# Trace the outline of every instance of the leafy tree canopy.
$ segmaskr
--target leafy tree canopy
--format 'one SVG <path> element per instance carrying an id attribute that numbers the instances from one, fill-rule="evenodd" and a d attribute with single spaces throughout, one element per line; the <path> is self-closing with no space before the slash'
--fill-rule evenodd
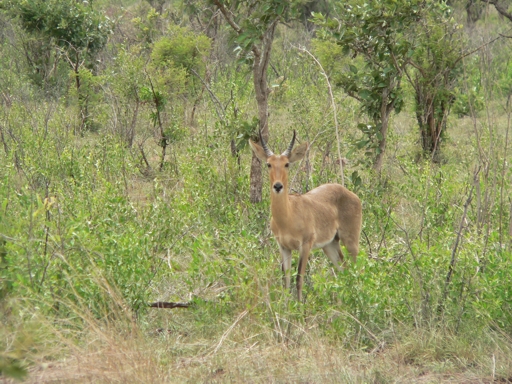
<path id="1" fill-rule="evenodd" d="M 8 10 L 11 14 L 19 19 L 24 29 L 29 32 L 35 34 L 39 33 L 51 40 L 58 46 L 67 49 L 86 51 L 92 54 L 98 51 L 106 44 L 108 37 L 112 30 L 112 24 L 110 20 L 92 7 L 88 2 L 80 2 L 72 0 L 4 0 L 0 2 L 0 7 Z"/>
<path id="2" fill-rule="evenodd" d="M 171 27 L 168 35 L 163 37 L 158 41 L 154 45 L 151 57 L 155 65 L 161 67 L 165 67 L 171 65 L 182 67 L 189 72 L 193 70 L 199 72 L 203 72 L 205 67 L 205 60 L 211 48 L 211 43 L 208 37 L 204 35 L 199 35 L 186 28 L 178 26 Z"/>

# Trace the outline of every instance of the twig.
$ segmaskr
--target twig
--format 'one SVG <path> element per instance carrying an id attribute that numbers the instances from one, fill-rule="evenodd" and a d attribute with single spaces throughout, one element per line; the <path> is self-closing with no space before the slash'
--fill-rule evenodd
<path id="1" fill-rule="evenodd" d="M 501 177 L 500 193 L 499 224 L 499 234 L 500 246 L 504 245 L 503 244 L 503 228 L 502 224 L 503 216 L 503 210 L 505 205 L 504 198 L 504 185 L 506 177 L 506 170 L 508 169 L 507 162 L 507 154 L 509 137 L 509 133 L 511 125 L 511 114 L 507 107 L 507 126 L 505 136 L 504 150 Z"/>
<path id="2" fill-rule="evenodd" d="M 391 218 L 391 205 L 387 210 L 387 220 L 385 225 L 382 231 L 382 235 L 378 246 L 376 252 L 378 254 L 381 248 L 383 243 L 384 243 L 386 230 L 388 226 L 389 222 Z"/>
<path id="3" fill-rule="evenodd" d="M 430 294 L 425 286 L 423 275 L 418 265 L 417 261 L 418 259 L 413 249 L 412 245 L 412 241 L 406 229 L 404 228 L 396 221 L 390 216 L 391 221 L 395 224 L 397 228 L 403 232 L 405 236 L 405 243 L 409 251 L 413 262 L 411 266 L 414 266 L 416 270 L 416 274 L 421 297 L 422 298 L 421 305 L 422 314 L 425 319 L 427 316 L 428 310 L 429 298 Z M 417 326 L 420 324 L 421 318 L 417 319 L 415 314 L 414 319 Z M 421 239 L 421 229 L 417 236 Z M 398 262 L 398 258 L 396 262 Z"/>
<path id="4" fill-rule="evenodd" d="M 168 139 L 165 134 L 161 117 L 161 112 L 162 102 L 158 96 L 153 84 L 152 79 L 148 72 L 146 68 L 143 69 L 148 79 L 151 88 L 152 96 L 152 100 L 154 105 L 159 129 L 160 129 L 160 144 L 162 147 L 161 159 L 159 169 L 162 172 L 164 164 L 165 163 L 166 151 L 168 144 Z"/>
<path id="5" fill-rule="evenodd" d="M 373 253 L 370 240 L 369 239 L 365 231 L 363 229 L 362 232 L 365 238 L 368 245 L 369 250 L 369 254 L 372 258 L 373 257 Z M 377 254 L 376 257 L 378 257 Z"/>
<path id="6" fill-rule="evenodd" d="M 512 240 L 512 202 L 509 197 L 510 208 L 509 221 L 509 234 L 508 232 L 510 239 L 508 240 Z"/>
<path id="7" fill-rule="evenodd" d="M 341 183 L 343 186 L 345 185 L 344 180 L 344 175 L 343 162 L 341 156 L 340 144 L 339 131 L 339 127 L 337 119 L 337 113 L 336 106 L 332 90 L 332 87 L 328 77 L 323 67 L 316 57 L 305 48 L 303 47 L 298 47 L 299 51 L 306 53 L 314 60 L 316 64 L 320 67 L 321 73 L 325 78 L 327 83 L 331 105 L 333 111 L 337 143 L 338 159 L 339 157 L 340 169 Z"/>
<path id="8" fill-rule="evenodd" d="M 142 159 L 146 165 L 147 169 L 151 169 L 151 167 L 145 154 L 143 146 L 143 143 L 138 143 L 138 146 L 142 156 Z"/>
<path id="9" fill-rule="evenodd" d="M 280 75 L 276 68 L 275 67 L 272 63 L 269 63 L 270 66 L 273 70 L 278 78 L 280 77 Z"/>
<path id="10" fill-rule="evenodd" d="M 215 106 L 216 112 L 219 118 L 219 119 L 224 120 L 225 118 L 225 111 L 221 103 L 209 87 L 205 80 L 193 69 L 189 69 L 202 83 L 206 89 L 209 93 Z M 219 106 L 220 108 L 220 113 L 219 110 Z"/>
<path id="11" fill-rule="evenodd" d="M 220 348 L 225 340 L 231 332 L 242 319 L 247 315 L 248 311 L 249 310 L 244 310 L 237 318 L 233 324 L 226 330 L 220 339 L 219 342 L 215 348 L 210 354 L 211 355 L 216 353 Z"/>
<path id="12" fill-rule="evenodd" d="M 455 269 L 457 251 L 461 240 L 467 215 L 468 208 L 473 198 L 473 192 L 475 188 L 475 184 L 477 183 L 477 177 L 479 173 L 481 168 L 479 166 L 473 176 L 473 182 L 467 199 L 464 205 L 464 209 L 462 217 L 460 221 L 459 228 L 455 242 L 452 250 L 450 263 L 449 266 L 447 276 L 446 275 L 444 290 L 442 300 L 438 308 L 438 312 L 442 313 L 444 308 L 444 304 L 447 298 L 448 294 L 448 287 Z"/>
<path id="13" fill-rule="evenodd" d="M 46 194 L 45 199 L 46 221 L 44 226 L 45 236 L 44 249 L 43 253 L 45 259 L 48 254 L 49 234 L 50 230 L 48 223 L 51 219 L 50 208 L 52 204 L 50 201 L 49 190 L 49 186 L 50 182 L 46 180 Z M 42 287 L 46 276 L 48 266 L 49 266 L 50 262 L 53 257 L 50 257 L 47 261 L 45 265 L 39 286 Z"/>
<path id="14" fill-rule="evenodd" d="M 495 354 L 493 354 L 492 357 L 492 378 L 493 382 L 495 381 L 496 373 L 496 363 Z"/>
<path id="15" fill-rule="evenodd" d="M 339 313 L 343 313 L 347 315 L 359 324 L 368 334 L 379 346 L 382 346 L 384 344 L 375 334 L 370 331 L 368 327 L 367 327 L 358 319 L 347 311 Z"/>
<path id="16" fill-rule="evenodd" d="M 222 4 L 222 2 L 218 0 L 213 0 L 214 3 L 218 8 L 223 15 L 225 19 L 231 26 L 239 35 L 244 31 L 237 25 L 232 16 L 234 16 L 232 12 L 229 10 L 225 8 L 224 4 Z"/>
<path id="17" fill-rule="evenodd" d="M 483 2 L 487 4 L 492 4 L 498 12 L 499 13 L 503 16 L 507 18 L 511 21 L 512 21 L 512 14 L 508 13 L 506 8 L 505 8 L 500 4 L 499 4 L 498 0 L 480 0 Z"/>
<path id="18" fill-rule="evenodd" d="M 197 225 L 194 225 L 188 228 L 183 232 L 182 231 L 181 235 L 167 248 L 170 249 L 179 241 L 193 229 L 197 227 Z M 161 266 L 165 258 L 161 258 L 159 263 L 153 274 L 146 284 L 146 286 L 145 290 L 147 290 L 155 277 Z"/>

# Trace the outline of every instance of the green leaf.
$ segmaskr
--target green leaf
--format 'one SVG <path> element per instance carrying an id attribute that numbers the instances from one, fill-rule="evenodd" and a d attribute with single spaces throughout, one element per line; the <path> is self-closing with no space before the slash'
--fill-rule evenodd
<path id="1" fill-rule="evenodd" d="M 360 91 L 359 90 L 359 95 L 362 99 L 367 100 L 371 97 L 372 94 L 371 93 L 369 90 L 364 89 Z"/>

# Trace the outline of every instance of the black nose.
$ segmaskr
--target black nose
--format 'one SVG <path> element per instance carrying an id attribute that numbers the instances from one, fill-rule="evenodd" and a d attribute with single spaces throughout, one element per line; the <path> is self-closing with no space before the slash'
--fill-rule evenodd
<path id="1" fill-rule="evenodd" d="M 279 193 L 283 188 L 283 184 L 279 182 L 275 183 L 273 187 L 276 192 Z"/>

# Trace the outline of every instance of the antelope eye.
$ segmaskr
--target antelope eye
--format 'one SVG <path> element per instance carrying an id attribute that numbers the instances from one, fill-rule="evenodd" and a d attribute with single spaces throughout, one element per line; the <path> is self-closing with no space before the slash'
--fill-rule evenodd
<path id="1" fill-rule="evenodd" d="M 269 163 L 267 163 L 268 168 L 271 168 L 271 164 Z"/>
<path id="2" fill-rule="evenodd" d="M 289 163 L 286 163 L 285 166 L 287 169 L 289 167 Z"/>

